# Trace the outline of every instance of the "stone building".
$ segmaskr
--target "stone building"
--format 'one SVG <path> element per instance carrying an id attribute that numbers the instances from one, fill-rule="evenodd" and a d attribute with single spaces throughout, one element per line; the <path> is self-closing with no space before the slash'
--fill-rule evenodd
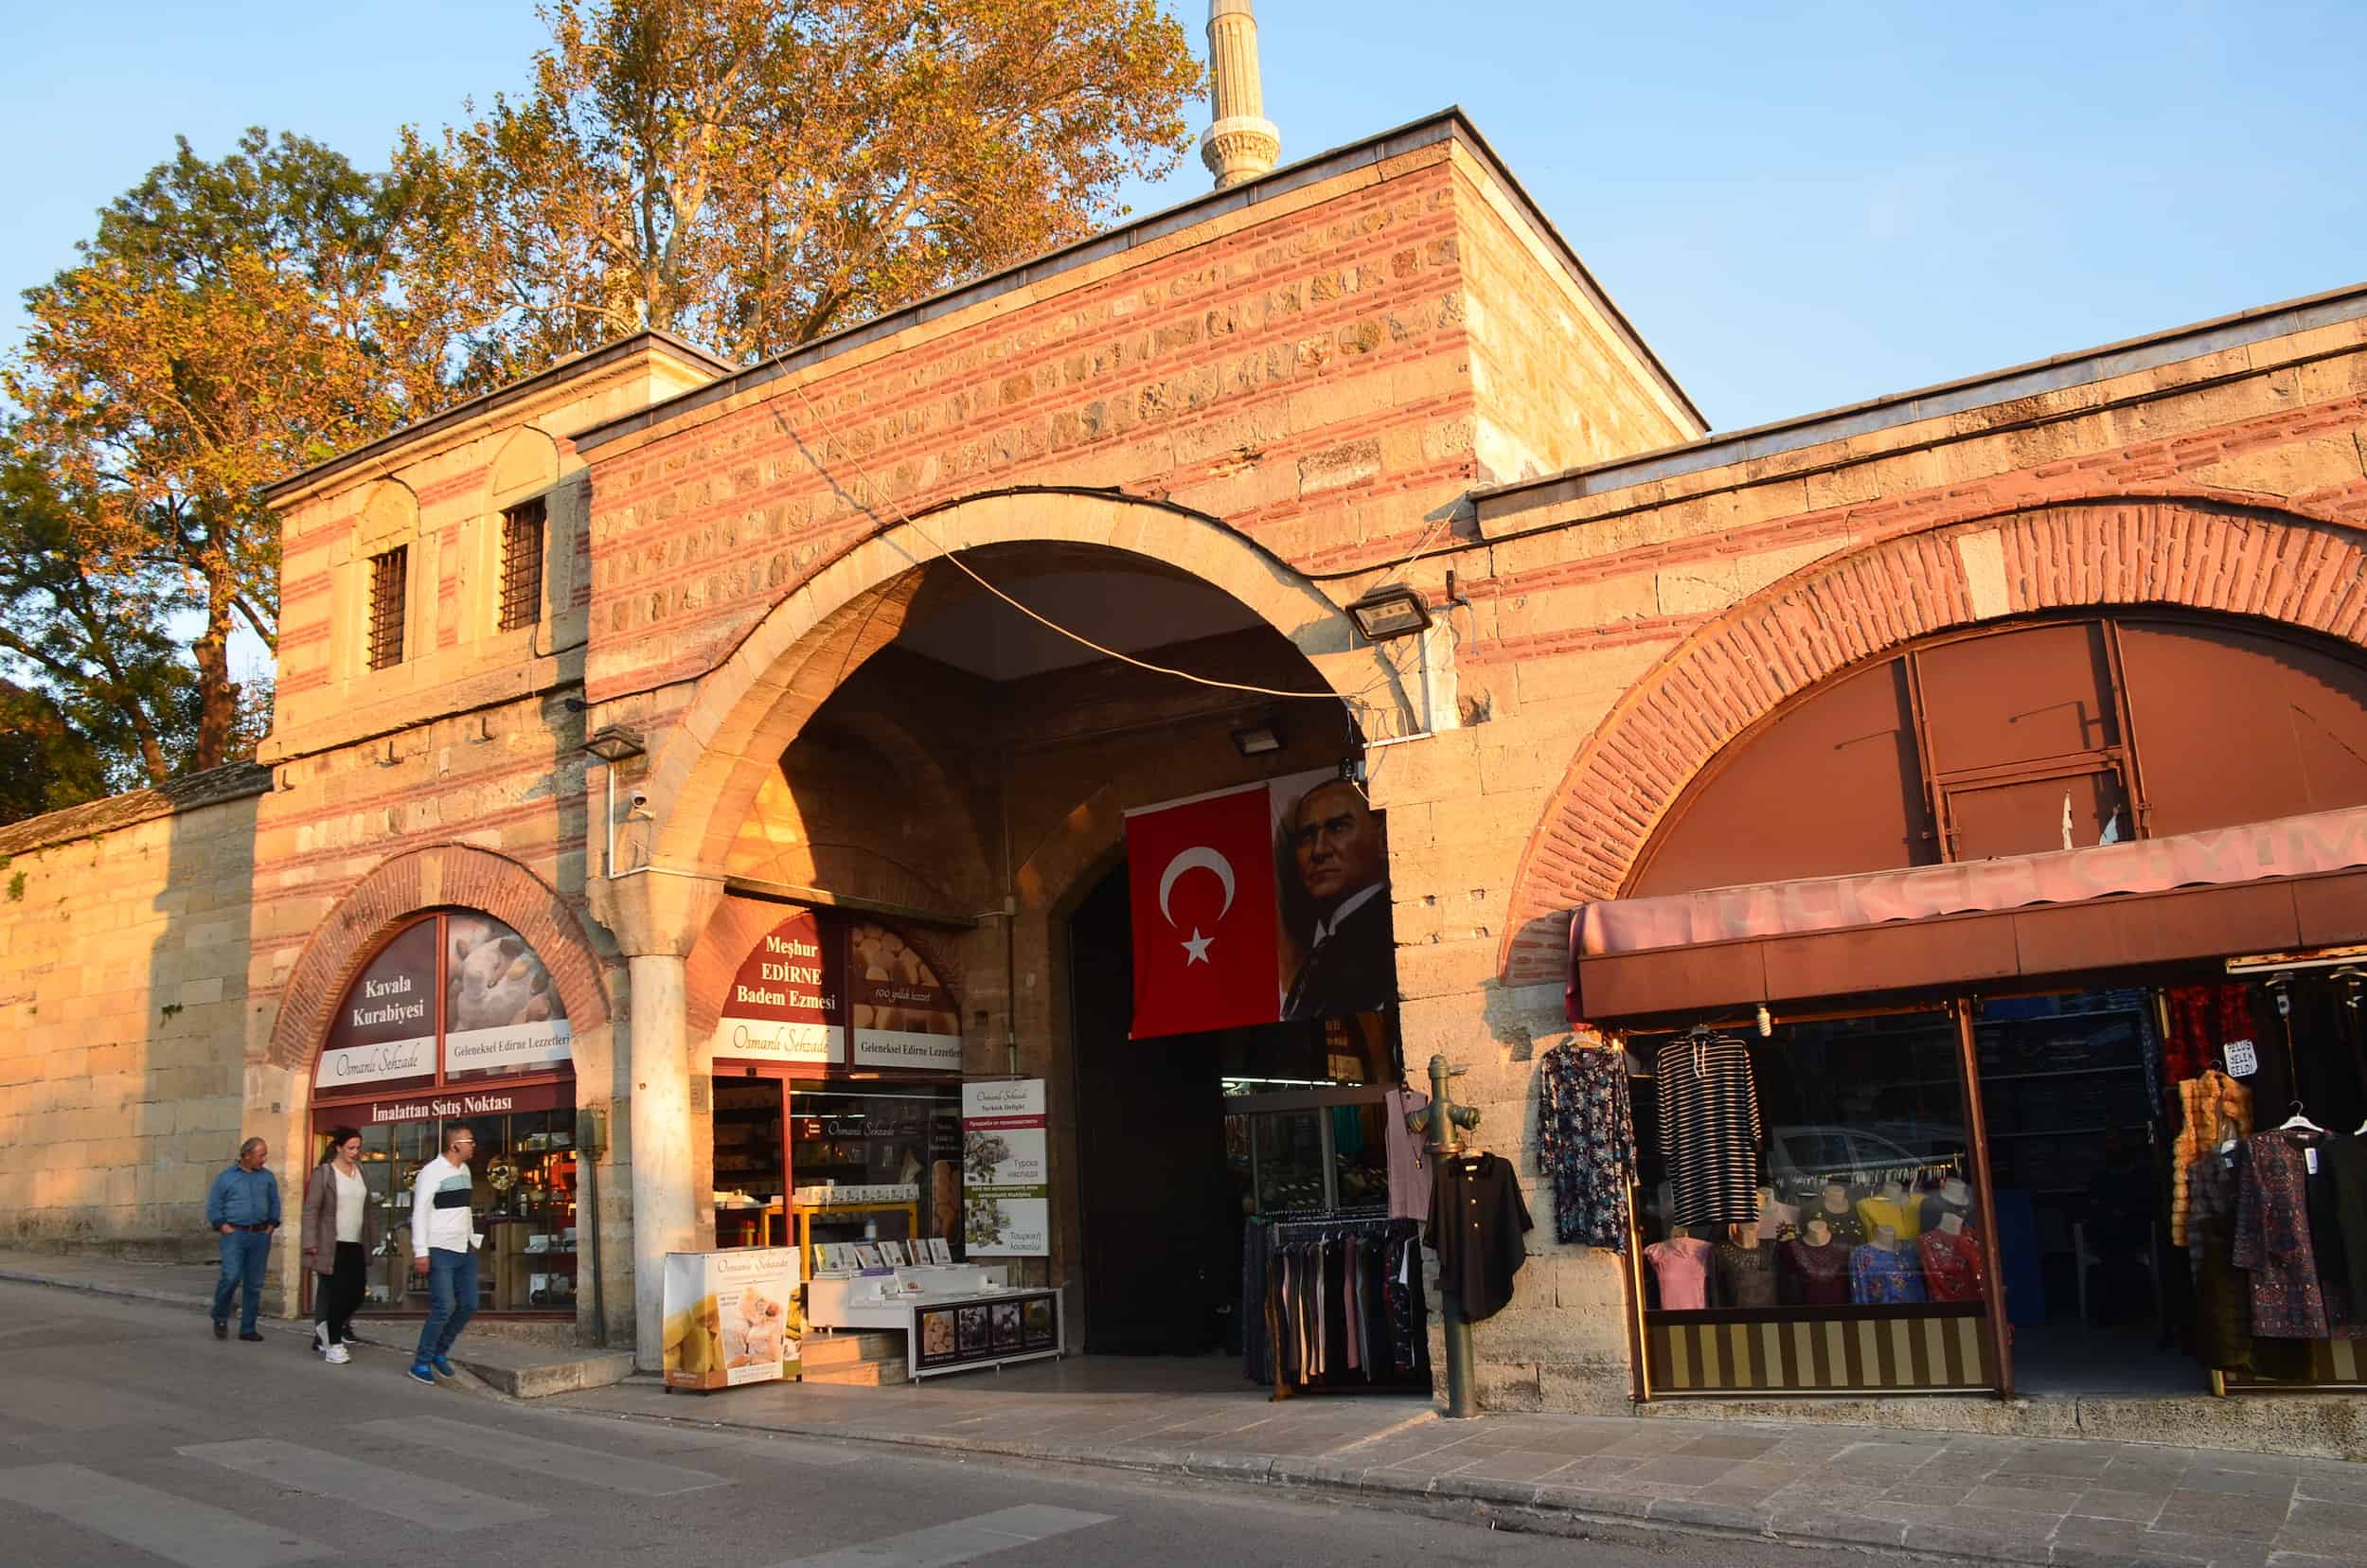
<path id="1" fill-rule="evenodd" d="M 494 1308 L 658 1354 L 665 1255 L 780 1235 L 792 1217 L 737 1198 L 769 1170 L 786 1212 L 810 1161 L 863 1171 L 867 1125 L 919 1140 L 866 1185 L 927 1188 L 957 1083 L 1022 1076 L 1048 1085 L 1051 1243 L 1019 1274 L 1065 1288 L 1071 1349 L 1202 1348 L 1237 1310 L 1238 1216 L 1186 1196 L 1223 1177 L 1228 1122 L 1315 1140 L 1327 1174 L 1397 1073 L 1445 1054 L 1537 1221 L 1512 1305 L 1476 1328 L 1486 1404 L 1604 1411 L 1640 1397 L 2013 1387 L 2001 1274 L 2101 1322 L 2119 1259 L 2089 1203 L 1995 1179 L 2020 1027 L 2045 1017 L 2063 1073 L 2135 1071 L 2176 1040 L 2170 990 L 2230 981 L 2224 960 L 2273 953 L 2306 1026 L 2277 1084 L 2334 1099 L 2303 1060 L 2343 1061 L 2340 950 L 2367 941 L 2367 290 L 2350 290 L 1756 430 L 1717 436 L 1468 120 L 1456 112 L 1246 177 L 1184 205 L 751 368 L 650 332 L 562 365 L 282 482 L 284 627 L 276 723 L 255 766 L 0 829 L 9 892 L 0 908 L 0 1204 L 10 1245 L 190 1250 L 205 1183 L 245 1133 L 269 1137 L 287 1170 L 329 1126 L 359 1122 L 391 1169 L 447 1118 L 483 1118 L 503 1166 Z M 1386 818 L 1397 1000 L 1363 1056 L 1326 1034 L 1307 1106 L 1268 1113 L 1223 1089 L 1210 1046 L 1125 1038 L 1124 814 L 1140 806 L 1345 765 Z M 1698 1024 L 1753 1055 L 1769 1219 L 1845 1175 L 1848 1205 L 1966 1190 L 1990 1288 L 1903 1315 L 1735 1297 L 1691 1307 L 1629 1248 L 1558 1241 L 1539 1131 L 1539 1064 L 1557 1049 L 1615 1052 L 1640 1072 Z M 737 976 L 790 931 L 887 953 L 932 1015 L 862 1020 L 828 1049 L 732 1033 Z M 1757 1245 L 1668 1206 L 1653 1080 L 1639 1075 L 1638 1244 Z M 2078 1191 L 2101 1193 L 2106 1123 L 2134 1133 L 2172 1086 L 2144 1076 L 2087 1123 L 2032 1123 Z M 1375 644 L 1344 611 L 1395 582 L 1418 593 L 1430 625 Z M 2241 737 L 2261 769 L 2199 761 L 2190 722 Z M 2285 1382 L 2356 1381 L 2340 1340 L 2322 1355 Z M 2179 1314 L 2159 1253 L 2145 1260 L 2157 1311 Z M 2002 880 L 1927 881 L 1978 860 Z M 1916 1074 L 1868 1081 L 1868 1051 Z"/>

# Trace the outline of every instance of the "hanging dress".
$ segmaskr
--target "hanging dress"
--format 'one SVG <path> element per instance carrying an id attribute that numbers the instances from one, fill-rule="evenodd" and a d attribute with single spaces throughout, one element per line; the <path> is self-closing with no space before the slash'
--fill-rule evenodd
<path id="1" fill-rule="evenodd" d="M 1747 1048 L 1737 1040 L 1719 1038 L 1678 1040 L 1664 1045 L 1657 1055 L 1656 1082 L 1659 1096 L 1661 1149 L 1673 1191 L 1670 1225 L 1698 1226 L 1757 1222 L 1762 1132 L 1753 1068 Z"/>
<path id="2" fill-rule="evenodd" d="M 1539 1159 L 1554 1192 L 1556 1239 L 1624 1252 L 1629 1232 L 1629 1190 L 1635 1176 L 1635 1149 L 1624 1053 L 1615 1049 L 1586 1049 L 1565 1044 L 1547 1052 L 1540 1062 Z"/>

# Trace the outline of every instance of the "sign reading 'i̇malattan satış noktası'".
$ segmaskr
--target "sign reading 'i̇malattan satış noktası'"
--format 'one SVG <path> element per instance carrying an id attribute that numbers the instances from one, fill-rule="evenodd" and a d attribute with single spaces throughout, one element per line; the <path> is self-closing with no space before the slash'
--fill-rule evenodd
<path id="1" fill-rule="evenodd" d="M 844 946 L 812 911 L 800 911 L 786 918 L 756 944 L 736 973 L 724 1000 L 712 1043 L 715 1054 L 723 1058 L 817 1063 L 845 1063 Z"/>

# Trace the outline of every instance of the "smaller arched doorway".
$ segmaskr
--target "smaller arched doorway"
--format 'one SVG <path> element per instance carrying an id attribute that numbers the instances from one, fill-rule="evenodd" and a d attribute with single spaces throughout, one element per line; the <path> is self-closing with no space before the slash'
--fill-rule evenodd
<path id="1" fill-rule="evenodd" d="M 1583 907 L 1575 935 L 1572 1013 L 1622 1040 L 1637 1078 L 1639 1380 L 1646 1396 L 1981 1390 L 2070 1397 L 2359 1385 L 2367 1367 L 2350 1333 L 2351 1257 L 2332 1227 L 2300 1253 L 2236 1265 L 2232 1218 L 2243 1203 L 2294 1201 L 2367 1145 L 2350 1134 L 2367 1119 L 2367 674 L 2355 650 L 2266 620 L 2136 608 L 2007 622 L 1920 640 L 1828 677 L 1743 733 L 1688 783 L 1632 868 L 1622 897 Z"/>
<path id="2" fill-rule="evenodd" d="M 379 1254 L 366 1261 L 365 1310 L 380 1313 L 425 1312 L 426 1284 L 411 1271 L 411 1192 L 415 1172 L 441 1149 L 447 1130 L 463 1123 L 476 1134 L 472 1203 L 482 1236 L 479 1310 L 498 1313 L 575 1318 L 578 1277 L 577 1099 L 572 1026 L 544 955 L 513 927 L 480 910 L 448 909 L 419 915 L 390 932 L 349 981 L 321 1042 L 310 1077 L 310 1156 L 317 1161 L 335 1129 L 351 1128 L 362 1135 L 369 1201 L 380 1208 Z"/>

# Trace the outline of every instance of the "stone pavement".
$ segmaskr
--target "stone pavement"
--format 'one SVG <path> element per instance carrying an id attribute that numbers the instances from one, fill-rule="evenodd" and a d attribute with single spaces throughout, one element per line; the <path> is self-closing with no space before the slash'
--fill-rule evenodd
<path id="1" fill-rule="evenodd" d="M 703 1396 L 669 1395 L 647 1378 L 557 1401 L 579 1410 L 1168 1474 L 1362 1498 L 1534 1529 L 1685 1528 L 1806 1544 L 1871 1546 L 1994 1561 L 2109 1568 L 2129 1565 L 2327 1568 L 2359 1563 L 2367 1538 L 2367 1467 L 2329 1460 L 2139 1444 L 1809 1425 L 1492 1414 L 1471 1421 L 1445 1421 L 1422 1398 L 1313 1396 L 1275 1405 L 1223 1361 L 1165 1362 L 1095 1357 L 878 1390 L 771 1383 Z"/>
<path id="2" fill-rule="evenodd" d="M 1808 1544 L 1899 1548 L 1936 1556 L 2073 1567 L 2348 1568 L 2367 1559 L 2367 1466 L 2322 1458 L 2131 1442 L 1909 1430 L 1925 1409 L 1911 1399 L 1865 1409 L 1870 1425 L 1682 1417 L 1710 1414 L 1704 1407 L 1655 1406 L 1655 1418 L 1504 1414 L 1448 1422 L 1422 1397 L 1317 1395 L 1272 1404 L 1228 1362 L 1084 1358 L 881 1389 L 765 1383 L 706 1396 L 669 1396 L 650 1378 L 563 1395 L 550 1402 L 628 1417 L 852 1439 L 1359 1498 L 1522 1528 L 1606 1533 L 1675 1528 Z M 0 1277 L 205 1310 L 215 1272 L 210 1267 L 0 1251 Z M 498 1391 L 518 1393 L 556 1365 L 600 1353 L 485 1339 L 470 1367 Z M 384 1342 L 401 1334 L 364 1320 L 363 1330 Z"/>
<path id="3" fill-rule="evenodd" d="M 608 1351 L 517 1336 L 481 1319 L 462 1338 L 453 1359 L 491 1389 L 517 1398 L 537 1398 L 605 1385 L 632 1375 L 633 1359 L 630 1349 Z M 42 1285 L 206 1311 L 218 1274 L 217 1264 L 131 1260 L 99 1255 L 48 1254 L 0 1250 L 0 1280 Z M 401 1349 L 416 1344 L 418 1320 L 374 1323 L 366 1309 L 356 1320 L 355 1332 L 366 1343 Z M 262 1327 L 302 1330 L 308 1324 L 266 1317 Z"/>

